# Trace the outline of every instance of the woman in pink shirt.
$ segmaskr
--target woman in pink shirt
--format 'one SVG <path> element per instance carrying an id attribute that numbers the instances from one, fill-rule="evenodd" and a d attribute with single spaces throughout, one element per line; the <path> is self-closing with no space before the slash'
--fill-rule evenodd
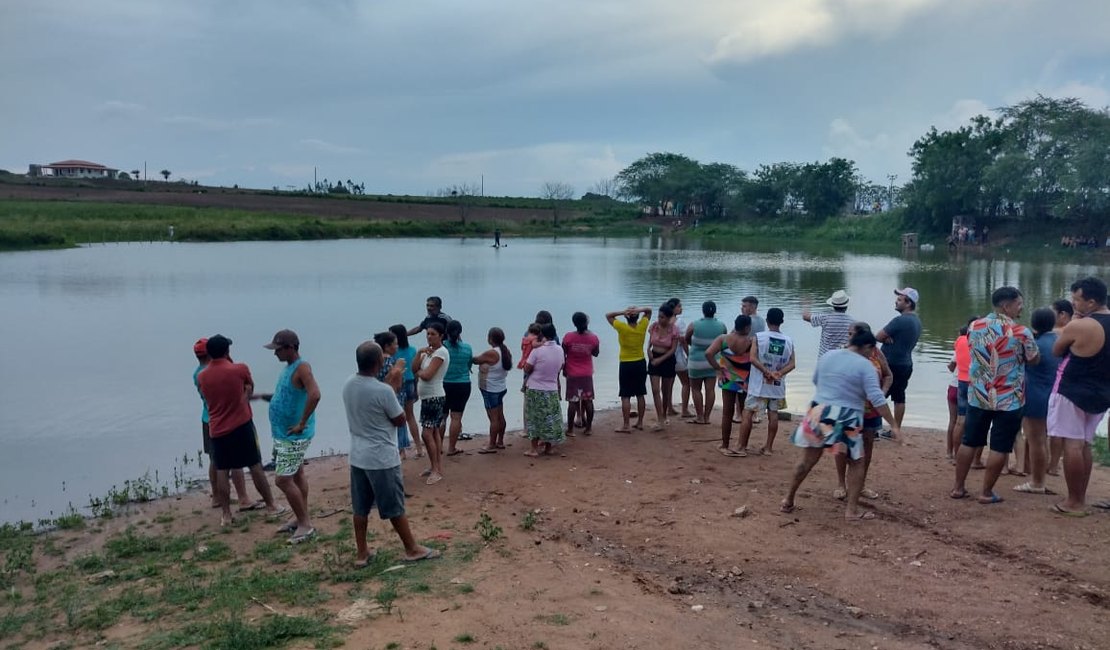
<path id="1" fill-rule="evenodd" d="M 652 430 L 661 430 L 668 423 L 667 416 L 671 409 L 673 384 L 676 376 L 676 353 L 682 336 L 675 322 L 674 307 L 668 302 L 660 307 L 657 320 L 648 328 L 648 365 L 647 372 L 650 382 L 654 407 L 656 412 L 657 421 Z"/>
<path id="2" fill-rule="evenodd" d="M 594 413 L 593 358 L 599 355 L 599 338 L 588 329 L 589 319 L 584 312 L 575 312 L 571 318 L 576 330 L 564 335 L 562 345 L 565 356 L 565 375 L 567 379 L 566 396 L 568 403 L 566 430 L 567 436 L 574 436 L 573 429 L 577 421 L 582 426 L 584 435 L 590 435 Z"/>
<path id="3" fill-rule="evenodd" d="M 535 458 L 541 453 L 539 447 L 543 444 L 543 454 L 551 453 L 552 445 L 564 442 L 565 436 L 559 399 L 559 376 L 563 366 L 564 354 L 558 343 L 556 329 L 549 323 L 541 326 L 538 348 L 533 349 L 523 370 L 527 373 L 525 396 L 525 422 L 532 449 L 524 454 Z"/>

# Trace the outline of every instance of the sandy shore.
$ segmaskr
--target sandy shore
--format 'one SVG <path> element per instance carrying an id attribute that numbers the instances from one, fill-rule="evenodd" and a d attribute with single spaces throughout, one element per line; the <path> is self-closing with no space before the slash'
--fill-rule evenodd
<path id="1" fill-rule="evenodd" d="M 331 625 L 351 621 L 331 636 L 353 648 L 753 648 L 1104 648 L 1110 602 L 1110 513 L 1070 520 L 1048 511 L 1056 497 L 1018 494 L 1010 489 L 1024 478 L 1002 477 L 998 490 L 1007 501 L 989 506 L 947 498 L 953 477 L 937 431 L 910 431 L 908 444 L 878 443 L 870 485 L 883 496 L 870 504 L 878 519 L 849 523 L 831 493 L 836 481 L 831 458 L 822 461 L 803 488 L 794 515 L 777 512 L 798 453 L 789 443 L 790 424 L 783 423 L 774 455 L 727 459 L 715 452 L 718 427 L 674 422 L 665 432 L 612 433 L 620 414 L 600 413 L 593 436 L 572 438 L 553 458 L 525 459 L 526 441 L 509 433 L 510 449 L 495 455 L 476 455 L 479 439 L 466 444 L 467 454 L 445 459 L 446 479 L 433 487 L 418 480 L 422 459 L 404 463 L 411 521 L 418 537 L 444 549 L 443 558 L 398 569 L 399 544 L 385 522 L 371 521 L 381 560 L 367 570 L 353 571 L 346 458 L 313 459 L 308 468 L 319 540 L 289 549 L 261 514 L 251 512 L 238 527 L 222 532 L 203 492 L 138 506 L 131 513 L 77 530 L 49 534 L 54 553 L 35 551 L 36 578 L 17 574 L 10 591 L 23 594 L 7 616 L 28 612 L 44 575 L 77 585 L 85 597 L 76 614 L 44 596 L 48 627 L 32 622 L 0 628 L 6 641 L 33 647 L 105 645 L 191 648 L 204 643 L 174 630 L 196 629 L 217 581 L 239 573 L 252 578 L 234 588 L 251 593 L 219 610 L 250 627 L 310 615 Z M 146 598 L 96 630 L 75 624 L 89 608 L 124 595 Z M 140 543 L 146 556 L 119 553 L 121 534 L 126 539 L 177 539 L 179 545 Z M 270 589 L 267 575 L 314 576 L 317 584 Z M 1091 498 L 1110 498 L 1110 470 L 1095 468 Z M 196 603 L 170 597 L 189 579 L 199 585 Z M 320 638 L 294 634 L 289 647 L 313 647 Z M 98 584 L 92 576 L 112 566 L 116 573 Z M 752 443 L 761 445 L 766 425 L 758 425 Z M 282 597 L 312 587 L 311 597 Z M 1050 477 L 1050 488 L 1063 490 L 1062 479 Z"/>

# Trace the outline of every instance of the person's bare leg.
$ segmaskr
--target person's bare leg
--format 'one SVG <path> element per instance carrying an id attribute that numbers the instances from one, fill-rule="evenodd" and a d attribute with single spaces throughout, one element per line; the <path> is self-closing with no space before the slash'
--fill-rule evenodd
<path id="1" fill-rule="evenodd" d="M 761 452 L 766 455 L 771 455 L 773 452 L 773 444 L 778 432 L 779 419 L 777 411 L 768 411 L 768 431 L 765 446 L 761 448 Z"/>
<path id="2" fill-rule="evenodd" d="M 894 413 L 896 422 L 900 428 L 902 424 L 904 418 L 906 407 L 906 403 L 895 403 Z"/>
<path id="3" fill-rule="evenodd" d="M 441 446 L 442 441 L 437 428 L 424 427 L 421 434 L 424 442 L 426 452 L 429 462 L 429 476 L 442 476 L 441 455 Z"/>
<path id="4" fill-rule="evenodd" d="M 834 498 L 841 500 L 845 499 L 848 493 L 847 488 L 847 474 L 848 460 L 845 454 L 838 453 L 834 455 L 834 460 L 836 468 L 837 478 L 837 487 L 833 492 Z"/>
<path id="5" fill-rule="evenodd" d="M 585 425 L 583 431 L 584 434 L 589 435 L 592 430 L 592 425 L 594 417 L 594 409 L 593 400 L 582 400 L 582 408 L 584 411 L 584 421 Z"/>
<path id="6" fill-rule="evenodd" d="M 957 417 L 957 405 L 953 402 L 948 402 L 949 419 L 948 422 L 946 438 L 946 455 L 950 461 L 953 457 L 953 450 L 952 441 L 954 436 Z"/>
<path id="7" fill-rule="evenodd" d="M 663 409 L 664 417 L 663 424 L 668 424 L 668 420 L 669 416 L 675 414 L 675 410 L 672 401 L 674 377 L 663 377 L 661 380 L 661 394 L 663 402 Z"/>
<path id="8" fill-rule="evenodd" d="M 704 394 L 703 418 L 704 422 L 708 423 L 712 412 L 715 400 L 715 393 L 716 391 L 714 378 L 708 378 L 703 380 L 705 396 Z"/>
<path id="9" fill-rule="evenodd" d="M 622 419 L 623 423 L 621 427 L 615 430 L 619 432 L 630 432 L 631 398 L 629 397 L 621 397 L 621 403 Z"/>
<path id="10" fill-rule="evenodd" d="M 578 416 L 580 401 L 568 401 L 567 412 L 567 420 L 566 433 L 568 436 L 573 435 L 574 425 Z"/>
<path id="11" fill-rule="evenodd" d="M 211 490 L 211 504 L 213 508 L 218 508 L 221 506 L 217 491 L 217 471 L 210 455 L 209 460 L 208 473 Z"/>
<path id="12" fill-rule="evenodd" d="M 1059 504 L 1060 508 L 1070 511 L 1083 511 L 1086 506 L 1086 494 L 1093 463 L 1091 446 L 1083 439 L 1062 439 L 1064 443 L 1063 454 L 1063 471 L 1068 492 L 1067 498 Z"/>
<path id="13" fill-rule="evenodd" d="M 961 444 L 966 416 L 957 415 L 957 418 L 953 433 L 953 437 L 950 441 L 950 457 L 952 462 L 955 463 L 955 457 Z"/>
<path id="14" fill-rule="evenodd" d="M 731 450 L 730 443 L 733 424 L 732 416 L 735 406 L 735 393 L 728 391 L 723 391 L 722 396 L 721 443 L 719 450 L 727 452 Z"/>
<path id="15" fill-rule="evenodd" d="M 275 480 L 277 486 L 283 493 L 293 512 L 298 526 L 293 535 L 306 535 L 312 528 L 308 511 L 307 496 L 302 493 L 295 474 L 288 476 L 278 476 Z M 303 466 L 298 469 L 297 474 L 303 474 Z"/>
<path id="16" fill-rule="evenodd" d="M 996 451 L 990 450 L 988 454 L 983 480 L 982 490 L 980 496 L 980 501 L 995 501 L 993 489 L 1007 461 L 1007 455 Z"/>
<path id="17" fill-rule="evenodd" d="M 645 414 L 646 401 L 644 395 L 640 395 L 636 397 L 637 403 L 637 420 L 635 428 L 643 430 L 643 421 Z"/>
<path id="18" fill-rule="evenodd" d="M 695 378 L 691 380 L 691 389 L 692 401 L 695 411 L 695 418 L 696 422 L 708 422 L 704 415 L 704 400 L 702 392 L 702 380 Z"/>
<path id="19" fill-rule="evenodd" d="M 750 437 L 752 432 L 754 411 L 743 407 L 745 400 L 742 393 L 736 395 L 735 399 L 737 404 L 741 410 L 741 426 L 739 430 L 738 441 L 738 449 L 747 453 L 749 447 Z"/>
<path id="20" fill-rule="evenodd" d="M 1041 418 L 1025 418 L 1023 422 L 1023 428 L 1026 432 L 1031 479 L 1030 484 L 1034 489 L 1041 489 L 1045 487 L 1048 447 L 1046 425 L 1046 420 Z"/>
<path id="21" fill-rule="evenodd" d="M 848 519 L 861 519 L 862 517 L 858 507 L 859 501 L 865 482 L 865 472 L 863 459 L 848 462 L 847 471 L 847 489 L 845 516 Z M 869 518 L 874 515 L 868 515 Z"/>
<path id="22" fill-rule="evenodd" d="M 245 475 L 242 469 L 235 469 L 230 471 L 230 481 L 235 490 L 240 507 L 247 506 L 253 504 L 246 487 Z"/>
<path id="23" fill-rule="evenodd" d="M 447 454 L 450 455 L 457 453 L 457 443 L 462 430 L 462 412 L 451 411 L 449 415 L 450 424 L 449 429 L 449 434 L 447 448 Z"/>
<path id="24" fill-rule="evenodd" d="M 1023 433 L 1019 432 L 1016 438 L 1012 456 L 1012 463 L 1010 462 L 1011 458 L 1009 455 L 1007 458 L 1007 464 L 1003 466 L 1008 471 L 1007 473 L 1020 476 L 1022 473 L 1021 467 L 1025 460 L 1025 437 Z"/>
<path id="25" fill-rule="evenodd" d="M 249 467 L 249 472 L 251 476 L 253 484 L 266 504 L 266 509 L 267 513 L 272 514 L 276 513 L 278 509 L 274 500 L 272 491 L 264 471 L 260 462 Z"/>
<path id="26" fill-rule="evenodd" d="M 783 501 L 780 508 L 784 512 L 790 512 L 794 510 L 796 493 L 812 469 L 819 461 L 824 451 L 824 448 L 804 448 L 802 460 L 796 466 L 793 474 L 791 486 L 787 496 Z"/>
<path id="27" fill-rule="evenodd" d="M 417 456 L 422 456 L 424 453 L 420 429 L 415 414 L 414 401 L 406 401 L 404 405 L 405 418 L 409 431 Z"/>
<path id="28" fill-rule="evenodd" d="M 1060 464 L 1063 453 L 1064 445 L 1064 438 L 1049 436 L 1049 444 L 1050 456 L 1047 469 L 1046 474 L 1054 476 L 1059 476 L 1060 472 Z"/>
<path id="29" fill-rule="evenodd" d="M 504 448 L 504 436 L 506 432 L 507 425 L 504 413 L 504 409 L 503 404 L 496 409 L 497 424 L 496 428 L 497 430 L 496 443 L 498 448 Z"/>
<path id="30" fill-rule="evenodd" d="M 661 429 L 666 418 L 665 407 L 662 400 L 661 385 L 661 377 L 654 375 L 650 375 L 649 380 L 653 404 L 657 420 L 655 426 L 656 429 Z"/>
<path id="31" fill-rule="evenodd" d="M 362 564 L 367 562 L 370 558 L 370 554 L 367 543 L 368 516 L 353 515 L 353 528 L 356 546 L 356 563 Z"/>
<path id="32" fill-rule="evenodd" d="M 213 491 L 218 505 L 221 510 L 221 525 L 230 525 L 234 520 L 230 508 L 229 479 L 227 470 L 217 470 L 215 482 L 213 486 Z"/>
<path id="33" fill-rule="evenodd" d="M 982 453 L 982 447 L 971 447 L 961 444 L 956 456 L 955 484 L 950 496 L 956 497 L 967 494 L 966 489 L 966 478 L 971 468 L 973 459 L 978 455 Z"/>
<path id="34" fill-rule="evenodd" d="M 984 469 L 985 465 L 982 459 L 985 447 L 976 448 L 972 464 L 970 466 L 971 469 Z"/>
<path id="35" fill-rule="evenodd" d="M 406 516 L 402 515 L 389 520 L 398 535 L 405 549 L 406 558 L 411 559 L 417 559 L 426 555 L 430 549 L 421 545 L 417 544 L 411 530 Z"/>
<path id="36" fill-rule="evenodd" d="M 679 417 L 686 418 L 690 417 L 690 410 L 689 412 L 691 394 L 690 379 L 687 371 L 683 370 L 677 371 L 676 375 L 681 385 L 680 393 L 681 405 Z"/>

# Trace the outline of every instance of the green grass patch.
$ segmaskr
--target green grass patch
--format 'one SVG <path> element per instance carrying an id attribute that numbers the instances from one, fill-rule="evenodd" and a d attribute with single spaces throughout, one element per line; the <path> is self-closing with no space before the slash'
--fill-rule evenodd
<path id="1" fill-rule="evenodd" d="M 454 641 L 458 643 L 468 644 L 476 642 L 475 638 L 472 634 L 468 633 L 463 633 L 454 637 Z"/>
<path id="2" fill-rule="evenodd" d="M 255 622 L 247 621 L 236 615 L 205 622 L 194 622 L 180 629 L 149 638 L 141 647 L 150 650 L 159 650 L 182 647 L 197 647 L 207 650 L 251 650 L 281 647 L 298 640 L 314 640 L 317 647 L 335 647 L 340 629 L 329 624 L 324 616 L 313 617 L 268 615 Z"/>
<path id="3" fill-rule="evenodd" d="M 1095 462 L 1103 466 L 1110 466 L 1110 439 L 1101 437 L 1096 437 L 1093 446 L 1093 455 Z"/>
<path id="4" fill-rule="evenodd" d="M 551 625 L 565 626 L 570 624 L 570 620 L 567 615 L 560 613 L 545 615 L 536 615 L 535 620 L 547 623 Z"/>

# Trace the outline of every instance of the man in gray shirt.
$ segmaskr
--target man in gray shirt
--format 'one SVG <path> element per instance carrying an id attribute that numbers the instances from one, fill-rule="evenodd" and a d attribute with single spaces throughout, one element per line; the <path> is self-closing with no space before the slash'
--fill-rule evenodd
<path id="1" fill-rule="evenodd" d="M 385 357 L 381 347 L 373 341 L 366 341 L 356 348 L 357 373 L 348 379 L 342 393 L 351 437 L 350 470 L 353 520 L 357 554 L 355 567 L 366 567 L 372 559 L 367 546 L 368 514 L 375 504 L 382 519 L 389 519 L 404 546 L 405 560 L 411 562 L 439 557 L 438 551 L 416 543 L 405 514 L 404 491 L 396 431 L 405 421 L 404 411 L 397 399 L 393 388 L 376 378 Z"/>
<path id="2" fill-rule="evenodd" d="M 922 324 L 916 313 L 919 297 L 918 290 L 908 287 L 900 290 L 893 290 L 896 296 L 895 309 L 900 313 L 877 333 L 876 337 L 882 344 L 882 352 L 886 357 L 893 376 L 893 382 L 886 394 L 894 404 L 895 418 L 900 428 L 904 417 L 906 404 L 906 390 L 913 371 L 912 353 L 920 337 L 922 330 Z M 882 432 L 879 437 L 889 438 L 886 432 Z"/>
<path id="3" fill-rule="evenodd" d="M 750 333 L 753 337 L 760 332 L 768 330 L 764 318 L 757 314 L 758 306 L 759 301 L 757 297 L 750 295 L 742 298 L 741 310 L 741 314 L 751 317 L 751 331 Z"/>

